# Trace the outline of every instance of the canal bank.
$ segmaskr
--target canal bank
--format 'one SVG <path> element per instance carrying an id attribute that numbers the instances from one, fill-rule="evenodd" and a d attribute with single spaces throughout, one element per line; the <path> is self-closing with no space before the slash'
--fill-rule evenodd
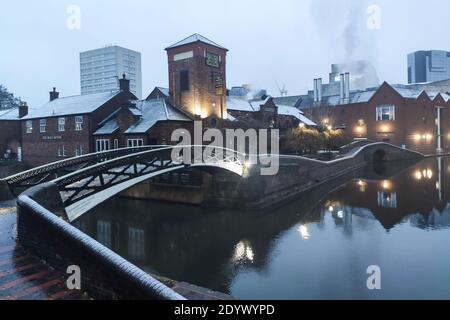
<path id="1" fill-rule="evenodd" d="M 0 202 L 0 300 L 84 300 L 89 298 L 81 292 L 68 290 L 66 283 L 66 278 L 64 274 L 53 269 L 49 266 L 43 263 L 38 256 L 34 255 L 30 250 L 22 246 L 17 240 L 17 222 L 15 201 Z"/>

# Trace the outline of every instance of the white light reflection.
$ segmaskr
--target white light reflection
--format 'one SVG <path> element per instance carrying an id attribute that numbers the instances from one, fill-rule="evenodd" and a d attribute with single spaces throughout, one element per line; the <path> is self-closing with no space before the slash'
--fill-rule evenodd
<path id="1" fill-rule="evenodd" d="M 309 230 L 308 232 L 308 227 L 305 225 L 301 225 L 298 230 L 303 240 L 309 240 L 311 236 L 310 235 Z"/>
<path id="2" fill-rule="evenodd" d="M 233 261 L 236 263 L 249 262 L 253 263 L 254 259 L 254 253 L 250 243 L 247 241 L 240 241 L 235 247 L 233 258 Z"/>

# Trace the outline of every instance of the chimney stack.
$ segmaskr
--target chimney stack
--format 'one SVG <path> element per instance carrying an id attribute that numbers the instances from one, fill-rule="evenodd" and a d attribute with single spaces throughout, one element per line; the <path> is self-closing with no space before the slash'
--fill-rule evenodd
<path id="1" fill-rule="evenodd" d="M 321 103 L 322 101 L 322 94 L 323 96 L 322 89 L 322 78 L 318 78 L 320 79 L 317 79 L 317 102 Z"/>
<path id="2" fill-rule="evenodd" d="M 19 106 L 19 118 L 22 118 L 28 115 L 28 107 L 26 102 L 21 102 Z"/>
<path id="3" fill-rule="evenodd" d="M 315 104 L 318 100 L 318 80 L 316 79 L 314 79 L 314 85 L 313 89 L 314 95 L 314 102 Z"/>
<path id="4" fill-rule="evenodd" d="M 119 79 L 119 85 L 120 91 L 125 92 L 130 92 L 130 80 L 126 78 L 126 76 L 124 73 L 122 76 L 122 79 Z"/>
<path id="5" fill-rule="evenodd" d="M 350 99 L 350 75 L 348 71 L 346 74 L 345 72 L 345 98 L 348 102 Z"/>
<path id="6" fill-rule="evenodd" d="M 345 78 L 344 74 L 340 74 L 340 95 L 341 103 L 343 103 L 345 98 Z"/>
<path id="7" fill-rule="evenodd" d="M 59 92 L 57 92 L 55 87 L 53 87 L 53 91 L 50 92 L 50 101 L 51 101 L 55 100 L 59 98 Z"/>

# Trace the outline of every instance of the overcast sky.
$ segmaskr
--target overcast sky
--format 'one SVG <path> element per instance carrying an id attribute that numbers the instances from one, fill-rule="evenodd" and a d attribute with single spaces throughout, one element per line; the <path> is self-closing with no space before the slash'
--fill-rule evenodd
<path id="1" fill-rule="evenodd" d="M 43 105 L 48 99 L 48 91 L 55 85 L 63 96 L 80 94 L 79 52 L 112 43 L 142 52 L 143 94 L 148 94 L 154 86 L 167 86 L 167 59 L 164 48 L 194 33 L 199 33 L 228 48 L 227 87 L 248 83 L 258 88 L 266 88 L 274 96 L 279 95 L 278 86 L 285 85 L 290 95 L 303 93 L 312 86 L 313 78 L 320 77 L 327 79 L 331 64 L 366 58 L 376 67 L 381 80 L 393 83 L 407 83 L 406 54 L 423 49 L 435 49 L 450 50 L 447 33 L 450 29 L 450 2 L 446 0 L 246 0 L 213 1 L 209 0 L 38 0 L 2 0 L 0 14 L 0 82 L 32 106 Z M 81 10 L 81 30 L 71 30 L 67 27 L 68 5 L 78 5 Z M 379 22 L 376 14 L 366 12 L 371 5 L 377 5 L 382 15 Z"/>

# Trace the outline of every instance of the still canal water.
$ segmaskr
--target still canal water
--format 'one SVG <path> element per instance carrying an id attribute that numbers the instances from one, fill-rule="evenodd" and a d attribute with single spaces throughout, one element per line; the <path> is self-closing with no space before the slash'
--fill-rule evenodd
<path id="1" fill-rule="evenodd" d="M 347 183 L 335 182 L 302 196 L 297 200 L 283 207 L 265 212 L 245 212 L 238 210 L 212 210 L 189 206 L 122 199 L 113 199 L 80 219 L 75 225 L 112 249 L 149 272 L 224 292 L 241 299 L 337 299 L 450 298 L 450 158 L 428 159 L 409 168 L 386 167 L 366 168 L 347 178 Z M 381 291 L 367 290 L 367 268 L 375 264 L 381 268 Z"/>

